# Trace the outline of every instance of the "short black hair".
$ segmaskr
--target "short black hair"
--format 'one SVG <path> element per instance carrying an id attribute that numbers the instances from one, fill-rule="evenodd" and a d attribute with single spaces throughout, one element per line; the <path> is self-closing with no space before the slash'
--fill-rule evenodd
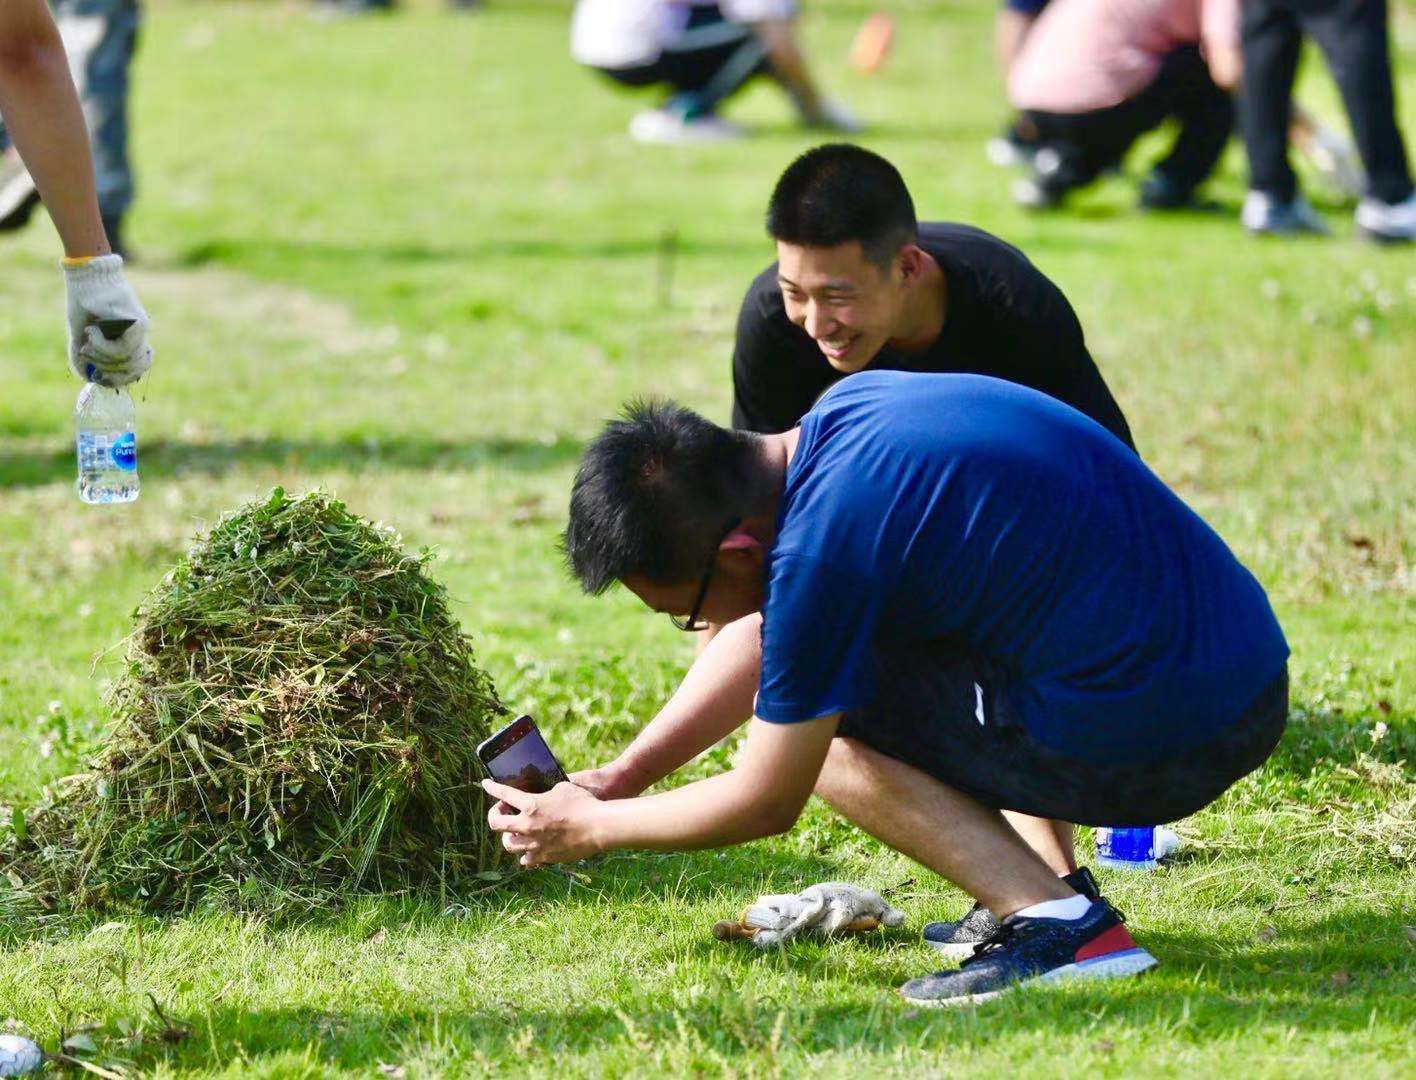
<path id="1" fill-rule="evenodd" d="M 641 576 L 658 584 L 681 584 L 698 578 L 729 523 L 762 510 L 769 481 L 761 464 L 755 435 L 727 430 L 670 401 L 638 400 L 626 405 L 622 418 L 609 422 L 583 454 L 572 488 L 569 518 L 561 543 L 568 567 L 586 592 L 596 596 L 628 576 Z"/>
<path id="2" fill-rule="evenodd" d="M 913 201 L 898 170 L 882 156 L 851 144 L 826 144 L 803 153 L 784 171 L 772 194 L 767 213 L 767 231 L 776 240 L 801 246 L 832 247 L 853 241 L 860 243 L 868 259 L 885 269 L 902 246 L 917 239 L 918 227 Z"/>

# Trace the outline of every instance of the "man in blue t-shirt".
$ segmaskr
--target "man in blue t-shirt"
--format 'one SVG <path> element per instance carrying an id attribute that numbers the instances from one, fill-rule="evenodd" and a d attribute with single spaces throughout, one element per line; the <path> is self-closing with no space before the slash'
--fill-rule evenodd
<path id="1" fill-rule="evenodd" d="M 1095 825 L 1155 824 L 1193 813 L 1268 758 L 1286 723 L 1286 644 L 1263 591 L 1212 530 L 1100 424 L 1039 392 L 985 376 L 864 371 L 833 386 L 795 429 L 775 436 L 730 432 L 672 404 L 637 404 L 585 452 L 574 486 L 564 548 L 582 587 L 596 594 L 619 582 L 687 630 L 708 619 L 723 626 L 664 709 L 616 761 L 538 796 L 486 782 L 500 800 L 488 820 L 527 866 L 618 848 L 692 849 L 741 842 L 789 829 L 813 790 L 863 829 L 968 891 L 1001 924 L 959 969 L 908 982 L 901 993 L 924 1005 L 980 1000 L 1026 979 L 1132 975 L 1156 964 L 1096 890 L 1057 876 L 1002 818 L 1002 809 Z M 740 763 L 731 772 L 650 797 L 597 798 L 644 790 L 752 716 Z"/>

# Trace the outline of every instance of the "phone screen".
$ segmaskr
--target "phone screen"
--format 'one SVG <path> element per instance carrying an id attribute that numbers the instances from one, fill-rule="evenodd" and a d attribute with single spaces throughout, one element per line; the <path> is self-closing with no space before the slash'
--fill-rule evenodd
<path id="1" fill-rule="evenodd" d="M 547 792 L 559 782 L 566 780 L 566 775 L 534 723 L 527 718 L 522 718 L 513 724 L 514 741 L 506 742 L 498 738 L 497 754 L 485 760 L 486 771 L 497 781 L 530 793 Z"/>

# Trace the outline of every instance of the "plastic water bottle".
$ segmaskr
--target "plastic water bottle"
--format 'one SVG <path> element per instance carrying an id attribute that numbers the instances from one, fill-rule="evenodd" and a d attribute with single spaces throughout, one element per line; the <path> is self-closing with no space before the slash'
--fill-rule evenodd
<path id="1" fill-rule="evenodd" d="M 1171 829 L 1153 826 L 1130 828 L 1097 828 L 1094 832 L 1097 863 L 1103 868 L 1115 870 L 1155 870 L 1159 861 L 1179 848 L 1179 837 Z"/>
<path id="2" fill-rule="evenodd" d="M 89 505 L 134 502 L 139 494 L 135 430 L 135 405 L 126 389 L 106 388 L 89 382 L 80 390 L 75 407 L 76 446 L 78 469 L 77 489 L 81 500 Z M 100 332 L 107 340 L 117 340 L 134 324 L 132 319 L 106 319 L 97 322 Z"/>
<path id="3" fill-rule="evenodd" d="M 135 406 L 127 390 L 88 383 L 80 390 L 75 407 L 76 446 L 78 470 L 77 488 L 80 500 L 89 504 L 127 503 L 136 500 L 139 494 L 135 431 Z"/>

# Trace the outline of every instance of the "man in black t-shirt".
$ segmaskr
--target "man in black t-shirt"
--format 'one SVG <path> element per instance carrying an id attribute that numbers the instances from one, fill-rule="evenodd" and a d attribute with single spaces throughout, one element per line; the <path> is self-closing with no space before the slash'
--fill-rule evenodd
<path id="1" fill-rule="evenodd" d="M 759 275 L 748 290 L 739 316 L 733 362 L 735 428 L 775 434 L 792 428 L 830 384 L 863 368 L 986 374 L 1038 389 L 1084 413 L 1133 446 L 1126 421 L 1087 350 L 1081 325 L 1063 293 L 1014 247 L 979 229 L 952 223 L 917 223 L 911 198 L 898 172 L 883 158 L 853 145 L 824 145 L 806 153 L 786 170 L 774 191 L 768 213 L 768 231 L 776 241 L 779 261 Z"/>
<path id="2" fill-rule="evenodd" d="M 1078 409 L 1135 449 L 1127 423 L 1086 348 L 1082 328 L 1064 294 L 1017 249 L 979 229 L 959 224 L 917 222 L 912 199 L 898 171 L 882 157 L 852 145 L 826 145 L 807 152 L 788 167 L 773 192 L 766 221 L 780 258 L 750 286 L 739 316 L 733 364 L 735 428 L 773 435 L 794 428 L 827 386 L 863 368 L 982 374 L 1029 386 Z M 1006 812 L 1009 823 L 1075 891 L 1096 896 L 1096 882 L 1076 864 L 1072 824 Z M 977 904 L 962 919 L 925 926 L 925 941 L 951 956 L 969 952 L 999 929 L 993 914 Z"/>

